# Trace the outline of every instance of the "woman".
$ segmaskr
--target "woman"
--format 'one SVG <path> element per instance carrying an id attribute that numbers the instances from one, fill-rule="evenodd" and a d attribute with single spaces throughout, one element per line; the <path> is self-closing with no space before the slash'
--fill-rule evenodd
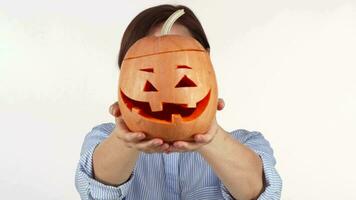
<path id="1" fill-rule="evenodd" d="M 258 132 L 250 132 L 241 128 L 229 133 L 219 126 L 215 119 L 207 133 L 195 135 L 194 142 L 176 141 L 171 145 L 158 138 L 145 140 L 146 135 L 141 132 L 130 132 L 121 118 L 117 102 L 110 107 L 110 113 L 116 118 L 116 124 L 107 123 L 94 127 L 92 131 L 88 133 L 83 143 L 80 160 L 76 174 L 76 187 L 82 199 L 130 199 L 139 200 L 146 199 L 153 200 L 166 199 L 170 200 L 177 199 L 237 199 L 241 200 L 248 199 L 279 199 L 281 191 L 281 180 L 274 167 L 275 161 L 272 150 L 267 140 Z M 119 67 L 127 51 L 134 42 L 147 35 L 158 35 L 161 29 L 162 24 L 171 14 L 180 9 L 184 9 L 185 13 L 172 27 L 171 34 L 176 34 L 193 37 L 202 44 L 205 49 L 209 52 L 209 44 L 201 24 L 191 10 L 184 6 L 161 5 L 147 9 L 134 18 L 127 28 L 123 36 L 119 56 Z M 224 102 L 219 98 L 218 111 L 224 108 Z"/>

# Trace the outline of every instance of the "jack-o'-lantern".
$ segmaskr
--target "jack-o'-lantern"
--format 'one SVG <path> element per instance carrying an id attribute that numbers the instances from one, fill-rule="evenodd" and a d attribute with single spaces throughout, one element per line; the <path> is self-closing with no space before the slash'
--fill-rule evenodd
<path id="1" fill-rule="evenodd" d="M 191 141 L 193 135 L 205 133 L 209 128 L 216 113 L 217 103 L 217 87 L 215 75 L 209 55 L 202 45 L 192 37 L 168 34 L 174 22 L 180 15 L 184 14 L 184 10 L 179 10 L 171 15 L 164 24 L 160 36 L 148 36 L 140 39 L 131 46 L 126 54 L 121 66 L 121 70 L 119 80 L 119 106 L 124 122 L 131 131 L 140 131 L 146 133 L 149 138 L 162 138 L 164 141 L 169 142 L 180 140 Z"/>

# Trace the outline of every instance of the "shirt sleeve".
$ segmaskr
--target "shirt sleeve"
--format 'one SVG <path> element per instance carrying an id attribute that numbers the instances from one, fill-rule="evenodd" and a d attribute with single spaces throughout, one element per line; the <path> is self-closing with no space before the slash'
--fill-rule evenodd
<path id="1" fill-rule="evenodd" d="M 263 193 L 259 196 L 258 200 L 279 200 L 281 196 L 282 184 L 282 180 L 280 176 L 275 168 L 276 161 L 273 154 L 273 150 L 270 145 L 270 144 L 263 136 L 260 132 L 254 131 L 248 131 L 244 129 L 239 129 L 231 133 L 234 138 L 238 140 L 243 144 L 247 146 L 260 156 L 263 164 L 264 176 L 264 181 L 265 189 Z M 224 199 L 229 200 L 234 199 L 222 182 L 220 186 Z"/>
<path id="2" fill-rule="evenodd" d="M 111 123 L 106 123 L 95 127 L 87 134 L 84 140 L 81 151 L 80 158 L 77 168 L 75 176 L 75 185 L 78 192 L 82 200 L 96 200 L 100 199 L 111 200 L 121 200 L 126 196 L 132 181 L 133 173 L 130 177 L 128 181 L 116 187 L 104 184 L 94 179 L 93 174 L 92 158 L 94 150 L 98 144 L 110 135 L 115 125 Z"/>

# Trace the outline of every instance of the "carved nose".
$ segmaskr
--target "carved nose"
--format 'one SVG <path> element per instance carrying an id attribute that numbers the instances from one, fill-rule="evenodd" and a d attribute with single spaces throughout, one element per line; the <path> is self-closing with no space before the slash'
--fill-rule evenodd
<path id="1" fill-rule="evenodd" d="M 148 81 L 147 80 L 144 87 L 144 91 L 149 92 L 157 92 L 158 91 L 153 85 L 153 84 Z"/>
<path id="2" fill-rule="evenodd" d="M 175 87 L 175 88 L 188 87 L 197 87 L 197 85 L 189 78 L 185 75 L 184 76 L 180 81 L 179 81 Z"/>

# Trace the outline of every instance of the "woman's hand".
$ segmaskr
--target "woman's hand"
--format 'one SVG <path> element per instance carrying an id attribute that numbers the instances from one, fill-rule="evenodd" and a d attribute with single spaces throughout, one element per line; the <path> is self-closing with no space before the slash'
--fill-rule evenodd
<path id="1" fill-rule="evenodd" d="M 114 131 L 113 132 L 118 139 L 122 140 L 127 147 L 137 149 L 135 150 L 141 151 L 147 153 L 160 153 L 165 152 L 168 150 L 169 146 L 168 144 L 163 141 L 163 140 L 158 138 L 154 138 L 149 140 L 143 140 L 147 137 L 144 133 L 140 132 L 131 132 L 126 125 L 123 120 L 121 116 L 120 110 L 117 102 L 110 106 L 109 112 L 115 117 L 116 126 Z"/>
<path id="2" fill-rule="evenodd" d="M 214 138 L 220 128 L 217 122 L 215 117 L 208 131 L 204 134 L 198 134 L 194 136 L 194 142 L 178 141 L 174 142 L 173 145 L 171 145 L 167 151 L 168 153 L 171 152 L 182 152 L 195 151 L 199 149 L 201 147 L 205 145 L 210 143 Z M 224 100 L 220 98 L 218 100 L 217 110 L 219 111 L 223 109 L 225 105 Z"/>
<path id="3" fill-rule="evenodd" d="M 178 141 L 175 142 L 171 145 L 158 138 L 154 138 L 150 140 L 144 140 L 146 136 L 143 132 L 130 132 L 123 120 L 119 109 L 118 103 L 116 102 L 110 106 L 109 112 L 115 117 L 116 124 L 115 133 L 118 138 L 124 141 L 127 146 L 147 153 L 161 153 L 194 151 L 207 144 L 211 142 L 216 134 L 220 128 L 215 118 L 206 134 L 198 134 L 194 136 L 194 142 Z M 218 101 L 217 110 L 219 111 L 223 109 L 225 105 L 224 100 L 219 98 Z"/>

